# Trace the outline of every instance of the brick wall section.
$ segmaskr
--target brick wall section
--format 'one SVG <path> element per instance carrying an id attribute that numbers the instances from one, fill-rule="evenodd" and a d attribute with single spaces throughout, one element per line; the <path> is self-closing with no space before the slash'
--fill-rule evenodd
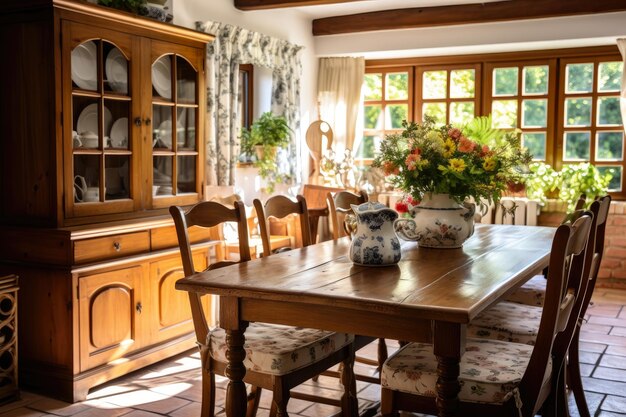
<path id="1" fill-rule="evenodd" d="M 607 222 L 605 244 L 605 250 L 598 277 L 597 287 L 610 288 L 626 289 L 626 202 L 622 201 L 612 201 Z M 539 225 L 557 226 L 562 219 L 565 211 L 563 205 L 553 202 L 549 202 L 539 217 Z"/>

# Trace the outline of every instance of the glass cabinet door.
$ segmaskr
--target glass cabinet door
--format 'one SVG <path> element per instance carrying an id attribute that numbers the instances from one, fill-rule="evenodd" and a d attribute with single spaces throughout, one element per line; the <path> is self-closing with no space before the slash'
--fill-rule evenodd
<path id="1" fill-rule="evenodd" d="M 198 100 L 199 76 L 197 55 L 189 57 L 175 51 L 154 56 L 151 70 L 152 80 L 152 203 L 152 207 L 165 207 L 170 205 L 175 197 L 176 204 L 192 203 L 198 200 L 199 190 L 199 144 L 197 134 L 200 107 Z"/>
<path id="2" fill-rule="evenodd" d="M 65 71 L 66 85 L 71 85 L 71 91 L 68 95 L 70 112 L 65 116 L 64 126 L 71 125 L 71 131 L 67 129 L 71 160 L 66 162 L 66 175 L 71 179 L 66 196 L 66 208 L 70 216 L 78 216 L 130 211 L 134 208 L 133 198 L 134 192 L 131 179 L 135 150 L 132 141 L 131 123 L 133 111 L 133 98 L 131 93 L 132 37 L 114 32 L 109 34 L 79 24 L 65 23 L 65 29 L 71 34 L 63 50 L 65 61 L 72 71 Z"/>

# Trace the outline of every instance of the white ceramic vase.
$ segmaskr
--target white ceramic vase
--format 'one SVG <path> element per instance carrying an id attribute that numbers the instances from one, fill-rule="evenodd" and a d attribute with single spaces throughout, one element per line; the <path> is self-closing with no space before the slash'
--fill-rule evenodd
<path id="1" fill-rule="evenodd" d="M 474 220 L 475 204 L 469 203 L 459 204 L 447 194 L 425 194 L 420 204 L 412 209 L 413 219 L 399 219 L 394 222 L 395 231 L 400 238 L 410 241 L 416 241 L 420 247 L 445 248 L 459 248 L 474 232 Z"/>
<path id="2" fill-rule="evenodd" d="M 400 261 L 401 255 L 401 246 L 399 241 L 394 232 L 394 222 L 398 217 L 398 213 L 383 204 L 376 202 L 369 202 L 359 205 L 351 205 L 356 218 L 356 231 L 352 237 L 349 257 L 356 264 L 370 266 L 381 266 L 394 264 Z"/>

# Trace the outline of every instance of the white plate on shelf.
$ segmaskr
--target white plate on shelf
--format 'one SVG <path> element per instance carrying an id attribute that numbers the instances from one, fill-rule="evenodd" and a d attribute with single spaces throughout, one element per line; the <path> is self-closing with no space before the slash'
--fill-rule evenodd
<path id="1" fill-rule="evenodd" d="M 117 148 L 127 148 L 128 144 L 128 118 L 120 118 L 115 121 L 112 125 L 110 135 L 112 147 Z"/>
<path id="2" fill-rule="evenodd" d="M 87 90 L 97 90 L 97 46 L 92 40 L 79 45 L 72 50 L 71 55 L 71 66 L 72 80 L 79 88 Z"/>
<path id="3" fill-rule="evenodd" d="M 171 99 L 172 95 L 171 88 L 171 64 L 169 55 L 157 60 L 152 66 L 152 83 L 155 89 L 160 96 L 167 99 Z"/>
<path id="4" fill-rule="evenodd" d="M 172 120 L 166 120 L 160 124 L 157 130 L 157 142 L 160 138 L 160 142 L 168 148 L 171 148 L 172 144 Z M 180 143 L 184 142 L 184 127 L 179 123 L 177 123 L 177 141 L 180 145 Z"/>
<path id="5" fill-rule="evenodd" d="M 76 129 L 79 135 L 84 133 L 82 132 L 92 132 L 97 134 L 98 130 L 98 107 L 97 103 L 93 103 L 84 108 L 78 117 Z M 104 113 L 104 132 L 108 132 L 111 125 L 112 115 L 107 107 L 103 105 Z"/>
<path id="6" fill-rule="evenodd" d="M 126 59 L 119 49 L 113 48 L 108 54 L 105 63 L 105 69 L 107 80 L 113 91 L 123 93 L 128 93 L 128 63 Z"/>

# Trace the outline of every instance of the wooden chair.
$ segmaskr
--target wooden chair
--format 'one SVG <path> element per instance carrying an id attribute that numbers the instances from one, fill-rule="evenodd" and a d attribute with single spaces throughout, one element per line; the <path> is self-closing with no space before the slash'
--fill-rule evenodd
<path id="1" fill-rule="evenodd" d="M 556 415 L 556 394 L 556 378 L 560 373 L 559 358 L 564 355 L 559 339 L 570 340 L 573 332 L 567 325 L 578 314 L 573 310 L 579 295 L 567 290 L 580 282 L 584 271 L 576 266 L 584 265 L 585 251 L 591 227 L 592 216 L 584 214 L 573 223 L 562 224 L 557 230 L 553 241 L 549 265 L 546 295 L 546 300 L 540 322 L 539 332 L 534 346 L 494 340 L 471 338 L 466 339 L 466 350 L 461 359 L 459 377 L 461 384 L 458 415 L 467 416 L 499 416 L 532 417 L 543 407 L 543 415 Z M 432 345 L 424 343 L 410 343 L 391 356 L 384 364 L 382 375 L 381 412 L 383 416 L 393 416 L 399 410 L 433 414 L 437 413 L 434 395 L 437 383 L 437 360 L 433 353 Z"/>
<path id="2" fill-rule="evenodd" d="M 247 417 L 256 415 L 262 389 L 272 390 L 273 396 L 270 416 L 287 415 L 287 406 L 291 389 L 327 369 L 339 363 L 343 365 L 342 383 L 344 391 L 340 404 L 344 415 L 352 415 L 356 398 L 356 388 L 353 371 L 354 353 L 353 336 L 348 334 L 259 323 L 250 323 L 245 333 L 247 354 L 244 363 L 246 370 L 244 381 L 252 386 L 248 401 Z M 195 273 L 188 232 L 188 228 L 193 226 L 213 227 L 224 222 L 236 222 L 238 227 L 240 262 L 249 261 L 248 231 L 244 205 L 238 201 L 234 201 L 232 209 L 216 202 L 200 202 L 186 211 L 181 207 L 171 206 L 170 211 L 175 223 L 185 276 Z M 189 293 L 193 322 L 201 355 L 202 371 L 202 417 L 214 417 L 215 389 L 215 374 L 223 375 L 227 366 L 225 332 L 220 327 L 210 330 L 199 293 Z M 214 269 L 238 263 L 229 260 L 210 265 L 208 269 Z"/>

